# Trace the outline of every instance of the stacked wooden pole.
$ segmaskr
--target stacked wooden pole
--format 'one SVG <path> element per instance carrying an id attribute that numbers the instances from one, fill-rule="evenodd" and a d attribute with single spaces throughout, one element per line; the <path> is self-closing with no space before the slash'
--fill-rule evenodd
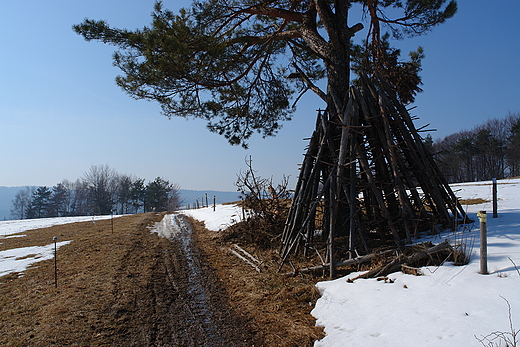
<path id="1" fill-rule="evenodd" d="M 361 249 L 367 249 L 390 240 L 399 245 L 407 244 L 421 231 L 429 230 L 434 231 L 438 225 L 453 227 L 456 222 L 466 219 L 464 211 L 425 146 L 405 106 L 401 104 L 392 88 L 382 80 L 370 80 L 364 77 L 359 88 L 351 87 L 344 107 L 319 111 L 315 130 L 312 135 L 302 165 L 292 204 L 282 237 L 281 261 L 280 270 L 292 253 L 316 251 L 323 263 L 330 264 L 330 275 L 334 275 L 335 257 L 355 258 Z M 339 240 L 344 241 L 340 247 L 334 247 Z M 319 253 L 326 249 L 324 256 Z"/>

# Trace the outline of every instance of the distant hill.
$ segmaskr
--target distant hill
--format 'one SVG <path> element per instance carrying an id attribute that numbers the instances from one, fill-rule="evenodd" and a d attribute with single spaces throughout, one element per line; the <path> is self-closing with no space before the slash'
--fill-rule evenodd
<path id="1" fill-rule="evenodd" d="M 8 187 L 0 186 L 0 220 L 6 220 L 11 219 L 10 215 L 11 205 L 12 200 L 14 200 L 15 196 L 22 187 Z"/>
<path id="2" fill-rule="evenodd" d="M 208 201 L 210 205 L 213 203 L 213 198 L 215 195 L 217 204 L 232 202 L 239 200 L 239 193 L 237 192 L 205 190 L 188 190 L 182 189 L 179 191 L 183 201 L 182 206 L 190 205 L 192 206 L 196 205 L 197 198 L 200 204 L 203 198 L 205 205 L 206 193 L 208 197 Z M 10 214 L 12 200 L 14 200 L 15 196 L 23 187 L 10 187 L 0 186 L 0 220 L 7 220 L 11 219 L 11 212 Z"/>

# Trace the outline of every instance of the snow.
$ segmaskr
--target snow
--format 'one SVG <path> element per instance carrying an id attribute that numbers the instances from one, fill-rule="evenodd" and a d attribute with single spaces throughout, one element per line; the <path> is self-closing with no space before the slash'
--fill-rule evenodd
<path id="1" fill-rule="evenodd" d="M 111 215 L 105 215 L 103 216 L 90 216 L 68 217 L 45 218 L 37 219 L 16 220 L 0 221 L 0 237 L 2 236 L 6 237 L 7 235 L 16 234 L 24 231 L 50 227 L 55 225 L 59 225 L 79 222 L 90 221 L 94 222 L 98 220 L 107 219 L 111 218 Z"/>
<path id="2" fill-rule="evenodd" d="M 5 250 L 0 250 L 0 277 L 12 273 L 22 273 L 30 266 L 41 261 L 54 258 L 54 248 L 56 245 L 56 249 L 73 241 L 67 240 L 42 246 L 25 247 Z M 18 220 L 0 221 L 0 248 L 2 239 L 17 237 L 27 237 L 28 234 L 12 235 L 33 230 L 57 225 L 87 221 L 94 221 L 111 218 L 110 214 L 108 216 L 84 217 L 68 217 L 48 218 L 24 220 Z"/>
<path id="3" fill-rule="evenodd" d="M 48 244 L 50 245 L 42 246 L 24 247 L 0 251 L 0 277 L 15 272 L 21 273 L 31 265 L 44 260 L 52 259 L 54 256 L 54 244 Z M 58 248 L 73 241 L 56 242 L 56 248 Z"/>
<path id="4" fill-rule="evenodd" d="M 345 280 L 361 274 L 357 273 L 330 281 L 319 282 L 317 286 L 321 295 L 311 313 L 317 319 L 317 325 L 324 327 L 326 337 L 315 343 L 315 347 L 344 346 L 483 346 L 478 340 L 494 332 L 510 332 L 510 318 L 515 330 L 520 330 L 520 271 L 513 263 L 520 267 L 520 179 L 498 180 L 498 218 L 492 218 L 492 182 L 465 183 L 451 185 L 457 196 L 465 199 L 478 198 L 490 201 L 482 204 L 465 206 L 470 218 L 476 221 L 465 234 L 468 240 L 474 240 L 471 262 L 465 266 L 454 266 L 450 262 L 438 267 L 422 267 L 423 276 L 407 275 L 399 272 L 389 275 L 395 283 L 386 283 L 372 279 L 358 279 L 351 284 Z M 195 210 L 187 210 L 180 212 L 203 222 L 209 230 L 218 231 L 241 220 L 242 209 L 234 205 L 217 205 L 214 212 L 212 206 Z M 488 275 L 479 275 L 479 225 L 476 213 L 482 210 L 487 210 L 488 252 Z M 12 221 L 0 222 L 0 235 L 8 235 L 42 227 L 45 221 Z M 41 254 L 37 248 L 0 251 L 0 275 L 4 273 L 4 263 L 33 254 Z M 445 232 L 440 235 L 425 237 L 419 241 L 432 240 L 435 244 L 454 237 L 453 233 Z M 160 223 L 154 231 L 161 233 Z M 164 225 L 164 229 L 171 229 L 171 225 Z M 509 316 L 508 303 L 511 307 L 511 316 Z M 501 341 L 493 340 L 497 347 Z M 11 271 L 24 271 L 18 268 Z M 487 347 L 490 341 L 484 341 Z"/>
<path id="5" fill-rule="evenodd" d="M 222 230 L 242 220 L 243 214 L 243 209 L 236 205 L 229 204 L 227 205 L 216 205 L 215 212 L 212 206 L 198 209 L 186 210 L 180 212 L 195 219 L 204 222 L 207 229 L 213 231 L 217 231 Z"/>
<path id="6" fill-rule="evenodd" d="M 469 238 L 475 240 L 471 262 L 465 266 L 455 266 L 449 262 L 439 267 L 422 268 L 423 276 L 406 275 L 399 272 L 389 276 L 395 283 L 386 283 L 372 279 L 359 279 L 350 284 L 345 280 L 361 274 L 354 273 L 342 278 L 316 284 L 322 295 L 311 313 L 317 320 L 317 325 L 324 327 L 326 337 L 315 343 L 315 347 L 338 346 L 483 346 L 478 340 L 494 332 L 510 332 L 508 302 L 511 306 L 511 319 L 516 330 L 520 329 L 520 274 L 513 264 L 520 265 L 520 179 L 498 180 L 499 213 L 498 218 L 492 218 L 492 202 L 465 207 L 470 217 L 477 221 L 472 227 Z M 480 227 L 476 214 L 480 210 L 487 210 L 488 252 L 488 265 L 489 275 L 480 275 L 479 239 Z M 491 181 L 474 184 L 458 184 L 451 186 L 458 196 L 465 199 L 476 198 L 491 200 L 492 188 Z M 454 237 L 450 232 L 430 240 L 438 242 Z"/>

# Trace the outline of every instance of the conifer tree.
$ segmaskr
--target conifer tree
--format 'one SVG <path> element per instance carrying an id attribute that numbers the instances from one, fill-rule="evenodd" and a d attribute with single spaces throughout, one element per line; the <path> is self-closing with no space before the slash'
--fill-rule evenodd
<path id="1" fill-rule="evenodd" d="M 50 208 L 50 200 L 52 192 L 48 187 L 44 186 L 40 186 L 35 190 L 33 194 L 30 208 L 28 214 L 28 218 L 43 218 L 49 216 Z"/>
<path id="2" fill-rule="evenodd" d="M 170 182 L 159 177 L 157 177 L 154 181 L 150 182 L 146 187 L 146 211 L 154 211 L 158 212 L 163 211 L 167 211 L 169 206 L 169 193 L 173 190 L 173 186 Z"/>
<path id="3" fill-rule="evenodd" d="M 163 8 L 161 2 L 156 3 L 150 25 L 138 30 L 117 29 L 110 26 L 106 21 L 88 19 L 72 28 L 87 40 L 96 40 L 116 46 L 120 50 L 114 54 L 114 63 L 124 73 L 116 79 L 117 84 L 133 98 L 158 101 L 165 116 L 195 117 L 207 120 L 209 129 L 226 137 L 231 144 L 247 145 L 247 140 L 255 131 L 267 136 L 276 134 L 283 121 L 290 120 L 295 102 L 307 91 L 313 91 L 331 108 L 339 112 L 343 109 L 350 80 L 354 36 L 365 26 L 361 23 L 349 23 L 349 13 L 355 4 L 368 20 L 369 35 L 364 47 L 356 49 L 364 58 L 358 58 L 358 70 L 380 73 L 398 90 L 403 101 L 410 102 L 419 90 L 421 49 L 413 54 L 409 63 L 398 60 L 399 52 L 389 46 L 387 32 L 398 38 L 422 34 L 454 15 L 458 7 L 454 0 L 303 0 L 201 0 L 176 14 Z M 328 81 L 325 89 L 320 88 L 317 82 L 324 78 Z"/>

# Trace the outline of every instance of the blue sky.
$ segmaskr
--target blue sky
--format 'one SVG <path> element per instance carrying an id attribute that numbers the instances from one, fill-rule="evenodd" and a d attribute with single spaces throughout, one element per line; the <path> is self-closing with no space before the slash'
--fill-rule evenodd
<path id="1" fill-rule="evenodd" d="M 0 186 L 46 185 L 51 187 L 64 179 L 74 180 L 82 176 L 92 165 L 108 165 L 121 173 L 131 174 L 150 180 L 160 176 L 186 189 L 209 190 L 235 190 L 236 173 L 246 168 L 245 159 L 252 156 L 254 166 L 261 177 L 272 177 L 277 183 L 283 174 L 291 176 L 291 185 L 295 184 L 306 142 L 314 127 L 316 110 L 325 105 L 310 93 L 301 104 L 293 120 L 285 124 L 277 137 L 262 139 L 259 135 L 250 140 L 250 150 L 230 146 L 225 139 L 206 130 L 204 122 L 199 120 L 169 119 L 161 115 L 157 104 L 141 100 L 133 100 L 116 86 L 113 79 L 120 73 L 112 64 L 113 47 L 96 42 L 87 42 L 71 30 L 71 26 L 81 22 L 84 18 L 105 19 L 113 26 L 133 29 L 149 24 L 154 0 L 125 1 L 121 0 L 57 1 L 5 0 L 0 11 Z M 458 0 L 459 10 L 457 15 L 425 36 L 394 43 L 406 53 L 419 45 L 424 46 L 426 57 L 423 63 L 423 93 L 417 97 L 413 114 L 419 117 L 416 126 L 428 124 L 438 130 L 431 135 L 438 138 L 481 124 L 488 119 L 505 117 L 508 112 L 520 113 L 520 25 L 517 17 L 520 13 L 520 0 Z M 165 0 L 164 6 L 175 11 L 191 2 Z"/>

